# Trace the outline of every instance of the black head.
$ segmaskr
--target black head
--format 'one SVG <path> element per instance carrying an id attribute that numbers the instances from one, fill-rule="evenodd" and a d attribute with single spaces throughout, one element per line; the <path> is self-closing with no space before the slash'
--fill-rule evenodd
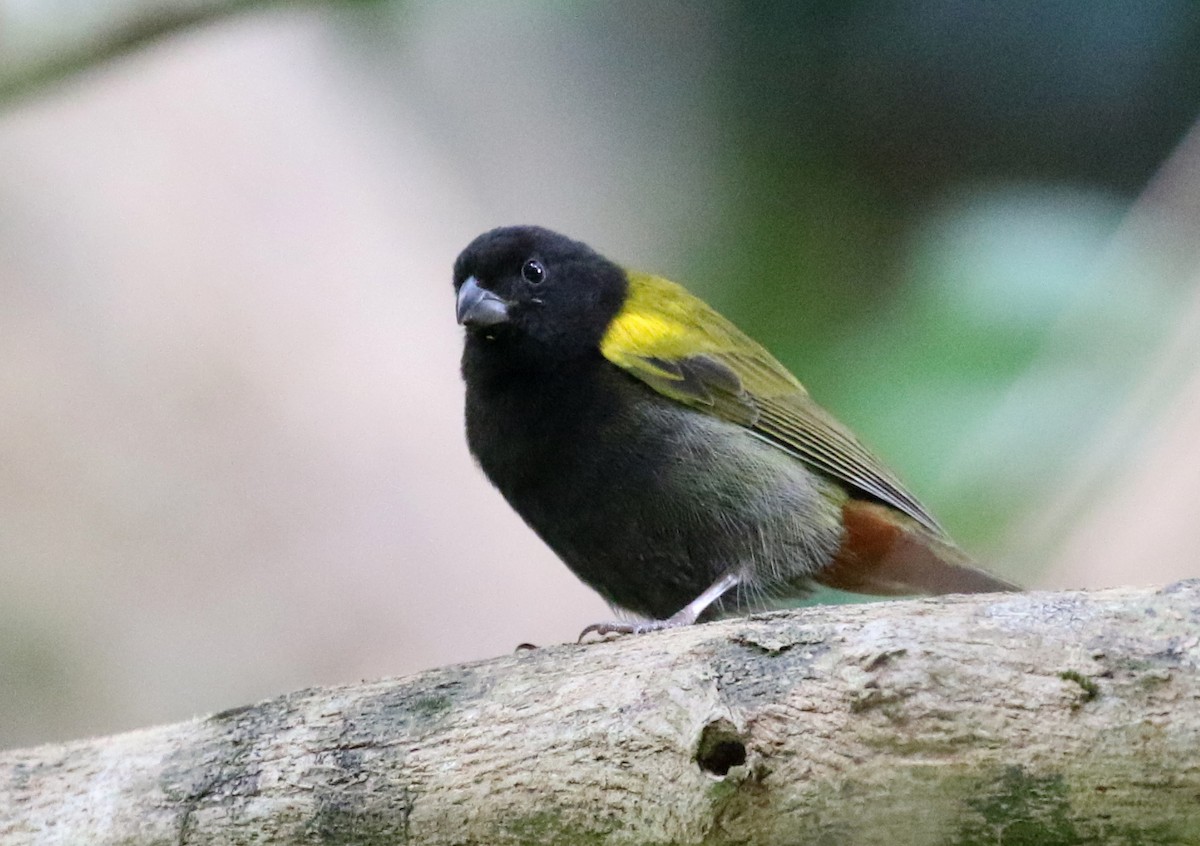
<path id="1" fill-rule="evenodd" d="M 623 270 L 586 245 L 538 226 L 496 228 L 475 238 L 457 258 L 454 269 L 458 321 L 468 329 L 468 343 L 485 342 L 495 349 L 560 360 L 597 352 L 603 334 L 625 298 L 627 283 Z"/>

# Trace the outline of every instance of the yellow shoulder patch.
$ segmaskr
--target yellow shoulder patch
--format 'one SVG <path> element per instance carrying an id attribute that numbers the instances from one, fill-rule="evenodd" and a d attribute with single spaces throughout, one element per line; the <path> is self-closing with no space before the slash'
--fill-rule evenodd
<path id="1" fill-rule="evenodd" d="M 628 272 L 629 292 L 623 307 L 610 325 L 602 341 L 601 351 L 604 356 L 620 366 L 632 363 L 632 359 L 675 359 L 699 352 L 697 346 L 705 346 L 706 332 L 696 325 L 688 307 L 706 309 L 705 305 L 681 287 L 668 280 L 639 273 Z"/>
<path id="2" fill-rule="evenodd" d="M 719 360 L 739 376 L 751 390 L 766 389 L 771 393 L 804 391 L 798 381 L 763 348 L 708 305 L 681 286 L 661 277 L 628 271 L 629 292 L 623 307 L 611 323 L 601 343 L 601 354 L 622 369 L 643 373 L 652 369 L 657 377 L 679 380 L 683 378 L 674 367 L 663 367 L 702 356 Z"/>

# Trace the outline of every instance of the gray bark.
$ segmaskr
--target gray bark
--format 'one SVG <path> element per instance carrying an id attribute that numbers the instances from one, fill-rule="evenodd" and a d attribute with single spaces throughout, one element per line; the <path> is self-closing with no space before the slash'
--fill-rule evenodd
<path id="1" fill-rule="evenodd" d="M 1197 844 L 1200 834 L 1200 580 L 1162 588 L 963 597 L 805 609 L 581 646 L 554 646 L 372 684 L 304 691 L 188 722 L 115 736 L 0 754 L 0 842 L 50 844 L 527 844 Z"/>

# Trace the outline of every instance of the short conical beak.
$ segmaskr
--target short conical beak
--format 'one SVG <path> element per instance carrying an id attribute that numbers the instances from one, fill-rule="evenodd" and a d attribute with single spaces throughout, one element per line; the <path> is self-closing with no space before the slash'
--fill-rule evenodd
<path id="1" fill-rule="evenodd" d="M 475 327 L 485 327 L 507 322 L 509 303 L 494 293 L 481 287 L 475 277 L 471 276 L 467 278 L 458 291 L 456 309 L 457 321 L 460 325 Z"/>

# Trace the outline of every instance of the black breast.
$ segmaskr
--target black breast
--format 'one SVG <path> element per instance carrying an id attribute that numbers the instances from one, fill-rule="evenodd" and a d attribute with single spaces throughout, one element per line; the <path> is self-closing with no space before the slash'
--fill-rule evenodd
<path id="1" fill-rule="evenodd" d="M 697 569 L 676 528 L 677 492 L 671 491 L 667 466 L 677 458 L 661 432 L 645 424 L 644 404 L 670 403 L 600 357 L 553 371 L 509 371 L 496 378 L 484 378 L 488 364 L 475 371 L 469 348 L 463 359 L 467 383 L 466 421 L 469 447 L 485 473 L 510 504 L 580 578 L 614 604 L 648 616 L 665 617 L 677 610 L 716 579 L 705 567 Z"/>

